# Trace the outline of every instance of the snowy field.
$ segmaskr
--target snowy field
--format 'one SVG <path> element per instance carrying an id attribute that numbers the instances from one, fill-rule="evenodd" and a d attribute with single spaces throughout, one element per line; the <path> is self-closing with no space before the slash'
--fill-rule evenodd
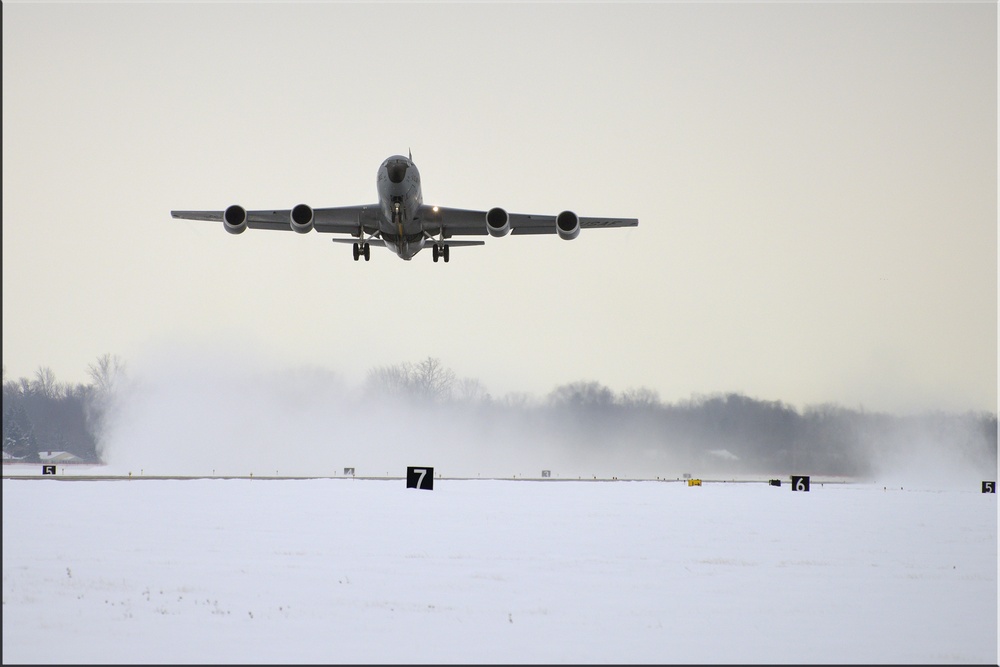
<path id="1" fill-rule="evenodd" d="M 3 485 L 3 663 L 997 663 L 997 497 L 973 488 L 887 488 L 880 484 L 818 483 L 807 493 L 756 483 L 706 483 L 700 487 L 663 481 L 473 480 L 435 479 L 434 491 L 407 489 L 402 479 L 138 479 L 128 480 L 12 479 L 5 465 Z"/>

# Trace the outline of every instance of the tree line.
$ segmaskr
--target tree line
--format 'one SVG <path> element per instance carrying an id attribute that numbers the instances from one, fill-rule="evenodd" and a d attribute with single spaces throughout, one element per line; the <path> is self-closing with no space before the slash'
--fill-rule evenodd
<path id="1" fill-rule="evenodd" d="M 663 403 L 655 390 L 640 388 L 617 392 L 596 381 L 579 381 L 558 386 L 541 399 L 521 392 L 494 398 L 478 379 L 461 378 L 434 357 L 369 369 L 362 392 L 365 397 L 397 402 L 440 419 L 440 423 L 460 427 L 483 447 L 503 447 L 513 439 L 560 446 L 579 457 L 613 453 L 653 468 L 665 461 L 688 469 L 739 474 L 793 474 L 805 471 L 815 474 L 857 477 L 871 475 L 885 460 L 936 447 L 953 460 L 993 470 L 997 464 L 997 415 L 992 413 L 948 413 L 937 411 L 901 416 L 825 404 L 798 410 L 782 402 L 755 399 L 738 393 L 716 393 L 674 403 Z M 41 451 L 66 451 L 92 463 L 100 463 L 101 439 L 115 409 L 115 398 L 126 392 L 124 363 L 117 357 L 106 353 L 87 368 L 90 384 L 59 385 L 50 369 L 40 368 L 33 379 L 8 380 L 3 368 L 3 450 L 6 458 L 37 462 Z"/>
<path id="2" fill-rule="evenodd" d="M 98 443 L 105 427 L 115 393 L 124 378 L 125 365 L 119 357 L 105 353 L 87 368 L 91 382 L 86 384 L 59 383 L 50 367 L 40 367 L 32 378 L 8 379 L 5 364 L 3 368 L 2 403 L 2 433 L 4 460 L 40 462 L 40 452 L 68 452 L 89 463 L 100 463 Z"/>
<path id="3" fill-rule="evenodd" d="M 829 476 L 867 477 L 894 461 L 945 460 L 992 472 L 997 466 L 998 419 L 995 413 L 929 411 L 904 416 L 847 408 L 830 403 L 807 407 L 801 411 L 780 401 L 759 400 L 735 392 L 696 396 L 677 403 L 663 403 L 655 390 L 643 387 L 617 392 L 597 381 L 579 381 L 558 386 L 542 399 L 519 392 L 494 399 L 478 380 L 459 377 L 432 356 L 418 363 L 406 363 L 370 369 L 366 382 L 367 396 L 392 396 L 440 416 L 441 423 L 460 422 L 473 426 L 477 440 L 492 448 L 517 438 L 539 444 L 561 444 L 563 449 L 583 458 L 613 455 L 650 469 L 683 466 L 689 470 L 739 474 L 796 474 L 805 471 Z"/>

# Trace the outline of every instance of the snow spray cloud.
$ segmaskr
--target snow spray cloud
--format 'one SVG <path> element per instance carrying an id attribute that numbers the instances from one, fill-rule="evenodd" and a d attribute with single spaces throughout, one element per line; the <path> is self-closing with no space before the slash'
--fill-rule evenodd
<path id="1" fill-rule="evenodd" d="M 969 485 L 981 479 L 996 479 L 996 416 L 967 415 L 891 416 L 824 406 L 800 414 L 787 406 L 734 394 L 705 396 L 681 405 L 662 405 L 654 395 L 614 393 L 593 381 L 557 387 L 544 402 L 520 393 L 492 400 L 484 391 L 460 391 L 444 400 L 394 391 L 390 381 L 400 379 L 400 367 L 375 369 L 363 386 L 350 386 L 335 372 L 314 367 L 282 368 L 259 353 L 227 347 L 223 350 L 175 349 L 142 360 L 109 413 L 100 451 L 112 474 L 176 475 L 343 476 L 347 467 L 357 476 L 402 477 L 407 466 L 431 466 L 443 477 L 539 478 L 546 469 L 555 478 L 675 479 L 686 473 L 707 477 L 782 477 L 792 474 L 830 475 L 924 486 Z"/>
<path id="2" fill-rule="evenodd" d="M 436 473 L 448 477 L 539 477 L 544 468 L 568 473 L 574 456 L 539 428 L 530 406 L 504 407 L 502 416 L 481 402 L 439 404 L 413 401 L 372 391 L 370 387 L 350 387 L 334 372 L 311 367 L 283 370 L 238 351 L 175 349 L 146 359 L 136 367 L 131 384 L 117 398 L 102 445 L 102 455 L 113 474 L 174 475 L 343 476 L 345 468 L 353 468 L 355 476 L 403 476 L 409 465 L 433 465 Z"/>
<path id="3" fill-rule="evenodd" d="M 978 489 L 982 480 L 997 480 L 996 420 L 933 412 L 928 412 L 905 419 L 884 419 L 882 428 L 871 430 L 868 435 L 872 461 L 872 480 L 891 487 L 939 489 Z"/>

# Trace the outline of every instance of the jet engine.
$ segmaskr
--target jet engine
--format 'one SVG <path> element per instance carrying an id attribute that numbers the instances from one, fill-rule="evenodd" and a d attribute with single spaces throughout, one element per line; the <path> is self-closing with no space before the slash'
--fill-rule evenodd
<path id="1" fill-rule="evenodd" d="M 247 212 L 242 206 L 233 204 L 225 209 L 223 217 L 223 221 L 226 231 L 232 234 L 239 234 L 243 232 L 247 229 Z"/>
<path id="2" fill-rule="evenodd" d="M 290 224 L 293 231 L 304 234 L 310 232 L 313 228 L 314 217 L 312 208 L 305 204 L 299 204 L 290 210 Z"/>
<path id="3" fill-rule="evenodd" d="M 564 240 L 571 240 L 576 238 L 580 234 L 580 229 L 579 217 L 571 211 L 562 211 L 556 218 L 556 222 L 557 232 L 560 238 Z"/>
<path id="4" fill-rule="evenodd" d="M 489 234 L 494 237 L 502 237 L 506 235 L 510 232 L 510 223 L 508 214 L 503 208 L 495 207 L 486 212 L 486 217 L 487 229 Z"/>

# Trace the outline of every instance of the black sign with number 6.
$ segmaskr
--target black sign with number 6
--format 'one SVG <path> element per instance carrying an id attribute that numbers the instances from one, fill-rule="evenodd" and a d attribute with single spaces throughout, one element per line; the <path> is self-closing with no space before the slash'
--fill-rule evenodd
<path id="1" fill-rule="evenodd" d="M 810 489 L 810 476 L 791 476 L 791 486 L 793 491 L 804 491 L 808 492 Z"/>

